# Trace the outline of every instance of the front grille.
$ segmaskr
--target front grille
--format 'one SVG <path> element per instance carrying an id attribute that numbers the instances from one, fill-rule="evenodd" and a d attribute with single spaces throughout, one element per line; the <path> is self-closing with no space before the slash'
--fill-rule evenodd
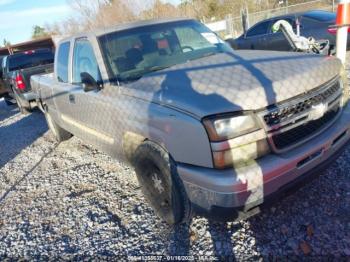
<path id="1" fill-rule="evenodd" d="M 339 81 L 337 81 L 329 87 L 319 93 L 312 95 L 306 99 L 289 105 L 279 107 L 265 115 L 264 116 L 264 121 L 267 126 L 272 126 L 277 125 L 309 110 L 310 110 L 313 105 L 317 105 L 326 101 L 331 97 L 335 95 L 341 88 Z"/>
<path id="2" fill-rule="evenodd" d="M 340 108 L 341 107 L 337 107 L 327 112 L 322 118 L 317 120 L 308 122 L 295 128 L 289 130 L 280 134 L 273 135 L 272 138 L 274 144 L 276 148 L 280 150 L 284 148 L 287 148 L 301 141 L 302 140 L 306 139 L 314 134 L 319 131 L 336 117 L 339 112 Z"/>
<path id="3" fill-rule="evenodd" d="M 273 150 L 278 153 L 283 152 L 301 144 L 315 135 L 318 131 L 322 131 L 337 115 L 341 108 L 343 89 L 339 79 L 334 79 L 316 90 L 285 102 L 271 106 L 268 110 L 257 113 L 263 123 Z M 317 114 L 322 113 L 322 109 L 327 110 L 321 118 L 317 119 Z"/>

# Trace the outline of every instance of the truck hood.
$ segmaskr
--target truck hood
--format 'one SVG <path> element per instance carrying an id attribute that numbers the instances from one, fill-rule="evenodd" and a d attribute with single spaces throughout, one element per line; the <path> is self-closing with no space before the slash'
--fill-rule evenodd
<path id="1" fill-rule="evenodd" d="M 298 96 L 322 85 L 338 75 L 342 66 L 340 61 L 336 58 L 299 53 L 263 51 L 252 51 L 236 51 L 232 53 L 223 53 L 192 61 L 147 75 L 137 81 L 125 85 L 122 89 L 124 94 L 168 106 L 187 112 L 200 118 L 211 115 L 244 110 L 257 110 L 282 101 Z"/>

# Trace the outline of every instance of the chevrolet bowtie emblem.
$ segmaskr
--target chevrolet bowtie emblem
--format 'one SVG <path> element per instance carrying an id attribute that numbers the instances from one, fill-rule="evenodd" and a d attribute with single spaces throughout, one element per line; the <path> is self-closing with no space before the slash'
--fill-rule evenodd
<path id="1" fill-rule="evenodd" d="M 323 117 L 327 111 L 328 109 L 328 105 L 326 104 L 320 103 L 322 104 L 314 105 L 313 105 L 310 112 L 308 117 L 310 121 L 311 120 L 317 120 Z"/>

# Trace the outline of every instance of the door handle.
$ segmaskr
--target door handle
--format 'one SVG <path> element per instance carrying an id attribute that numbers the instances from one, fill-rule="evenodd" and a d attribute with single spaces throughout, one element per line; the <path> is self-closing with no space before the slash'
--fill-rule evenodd
<path id="1" fill-rule="evenodd" d="M 69 97 L 69 102 L 75 104 L 75 96 L 72 94 L 70 94 Z"/>

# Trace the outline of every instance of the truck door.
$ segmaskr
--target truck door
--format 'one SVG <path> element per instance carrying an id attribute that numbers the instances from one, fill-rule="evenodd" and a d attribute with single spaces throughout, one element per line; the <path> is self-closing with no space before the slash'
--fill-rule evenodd
<path id="1" fill-rule="evenodd" d="M 92 46 L 87 38 L 80 38 L 75 40 L 72 58 L 72 67 L 71 88 L 66 98 L 67 107 L 61 110 L 63 111 L 62 120 L 72 127 L 73 134 L 98 147 L 108 150 L 108 146 L 112 146 L 115 140 L 110 136 L 111 131 L 107 127 L 111 123 L 106 112 L 110 112 L 111 102 L 108 96 L 104 94 L 104 90 L 93 90 L 86 93 L 83 89 L 81 75 L 83 73 L 87 73 L 99 83 L 102 83 L 102 79 L 96 57 Z"/>
<path id="2" fill-rule="evenodd" d="M 50 88 L 52 89 L 46 88 L 41 90 L 41 96 L 50 110 L 50 115 L 63 127 L 68 131 L 72 132 L 71 126 L 67 123 L 62 120 L 62 115 L 70 115 L 70 110 L 69 95 L 72 90 L 72 86 L 69 81 L 69 62 L 71 45 L 70 41 L 66 41 L 68 42 L 61 43 L 57 51 L 55 66 L 55 85 Z"/>

